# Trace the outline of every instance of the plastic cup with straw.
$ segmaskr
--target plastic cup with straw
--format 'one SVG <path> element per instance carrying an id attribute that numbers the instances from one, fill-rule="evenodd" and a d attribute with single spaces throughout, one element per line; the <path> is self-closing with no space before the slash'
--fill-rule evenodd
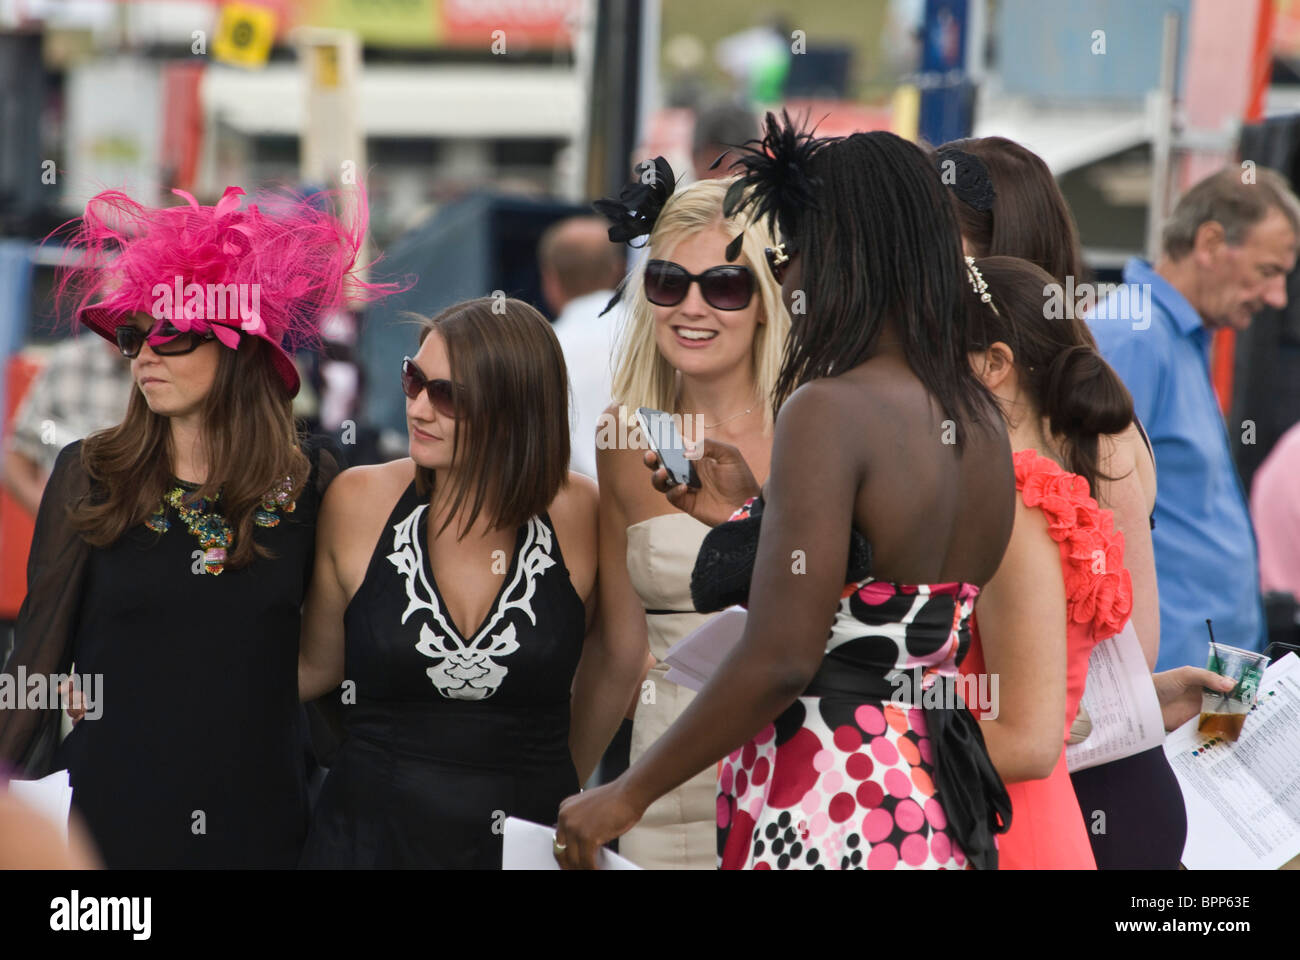
<path id="1" fill-rule="evenodd" d="M 1268 660 L 1264 654 L 1220 644 L 1215 641 L 1211 619 L 1206 619 L 1210 640 L 1210 647 L 1206 669 L 1234 681 L 1234 685 L 1230 691 L 1217 691 L 1203 688 L 1202 709 L 1198 726 L 1199 732 L 1233 741 L 1237 740 L 1240 735 L 1246 716 L 1255 705 L 1257 694 Z"/>

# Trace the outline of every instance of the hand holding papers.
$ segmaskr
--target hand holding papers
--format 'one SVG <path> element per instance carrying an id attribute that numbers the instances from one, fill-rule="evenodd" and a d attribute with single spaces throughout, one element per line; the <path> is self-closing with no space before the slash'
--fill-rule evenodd
<path id="1" fill-rule="evenodd" d="M 1183 793 L 1188 819 L 1188 837 L 1181 861 L 1190 869 L 1234 868 L 1275 869 L 1300 853 L 1300 659 L 1290 653 L 1265 671 L 1255 707 L 1247 716 L 1236 743 L 1197 732 L 1198 718 L 1194 718 L 1166 737 L 1165 750 Z"/>
<path id="2" fill-rule="evenodd" d="M 552 849 L 554 828 L 509 816 L 505 821 L 502 868 L 506 870 L 560 870 Z M 640 870 L 636 865 L 606 849 L 602 849 L 597 856 L 597 868 L 603 870 Z"/>
<path id="3" fill-rule="evenodd" d="M 37 780 L 32 781 L 10 780 L 9 785 L 9 794 L 47 817 L 59 826 L 62 837 L 66 843 L 68 836 L 68 824 L 72 794 L 68 770 L 61 770 Z"/>

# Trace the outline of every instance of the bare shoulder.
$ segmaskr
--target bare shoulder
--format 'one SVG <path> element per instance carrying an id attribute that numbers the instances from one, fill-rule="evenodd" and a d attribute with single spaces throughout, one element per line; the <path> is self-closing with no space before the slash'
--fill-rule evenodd
<path id="1" fill-rule="evenodd" d="M 1145 445 L 1135 421 L 1119 433 L 1101 435 L 1098 439 L 1098 459 L 1102 472 L 1112 477 L 1123 476 L 1139 464 L 1139 451 L 1145 452 Z"/>
<path id="2" fill-rule="evenodd" d="M 828 435 L 841 438 L 840 446 L 847 450 L 856 448 L 866 453 L 879 445 L 894 451 L 932 426 L 936 431 L 943 428 L 934 415 L 936 408 L 924 386 L 910 371 L 901 369 L 896 365 L 870 360 L 843 374 L 811 380 L 792 392 L 779 411 L 777 429 L 778 436 L 819 438 L 823 442 Z M 849 438 L 859 438 L 860 444 L 844 442 Z"/>
<path id="3" fill-rule="evenodd" d="M 1153 508 L 1157 490 L 1155 463 L 1136 421 L 1119 434 L 1100 436 L 1098 446 L 1098 500 L 1104 506 L 1114 506 L 1120 503 L 1141 503 L 1143 511 L 1148 512 Z"/>
<path id="4" fill-rule="evenodd" d="M 386 463 L 351 467 L 340 473 L 327 489 L 321 510 L 332 520 L 338 521 L 344 526 L 365 522 L 372 515 L 382 513 L 385 517 L 414 476 L 414 463 L 409 457 Z"/>
<path id="5" fill-rule="evenodd" d="M 1018 494 L 1015 499 L 1014 519 L 1011 536 L 994 580 L 1037 576 L 1044 570 L 1059 569 L 1060 549 L 1056 541 L 1052 538 L 1046 516 L 1041 509 L 1026 506 L 1022 498 Z"/>
<path id="6" fill-rule="evenodd" d="M 562 494 L 567 494 L 576 498 L 585 505 L 590 505 L 593 509 L 598 499 L 598 490 L 597 483 L 591 478 L 581 473 L 570 470 L 568 483 L 562 490 Z"/>
<path id="7" fill-rule="evenodd" d="M 832 416 L 858 425 L 869 423 L 895 425 L 912 424 L 931 417 L 934 407 L 932 398 L 924 384 L 906 364 L 887 358 L 871 358 L 844 374 L 812 380 L 794 393 L 807 393 L 807 405 L 822 416 Z"/>
<path id="8" fill-rule="evenodd" d="M 778 438 L 806 437 L 811 433 L 817 436 L 836 435 L 839 427 L 843 426 L 855 409 L 869 418 L 871 411 L 862 409 L 871 405 L 863 403 L 862 381 L 838 377 L 825 377 L 806 382 L 790 393 L 778 412 L 774 431 Z M 863 415 L 854 419 L 860 425 L 863 421 Z"/>
<path id="9" fill-rule="evenodd" d="M 552 503 L 550 510 L 553 518 L 558 514 L 576 520 L 581 520 L 590 517 L 594 523 L 599 497 L 597 484 L 589 477 L 576 471 L 570 471 L 566 482 L 562 487 Z"/>
<path id="10" fill-rule="evenodd" d="M 1101 484 L 1135 478 L 1153 498 L 1155 493 L 1156 471 L 1154 460 L 1140 429 L 1135 421 L 1119 433 L 1100 436 L 1098 444 L 1098 465 Z"/>
<path id="11" fill-rule="evenodd" d="M 549 515 L 575 587 L 584 599 L 589 595 L 594 582 L 598 547 L 598 493 L 596 484 L 583 474 L 571 471 L 567 481 L 549 507 Z"/>
<path id="12" fill-rule="evenodd" d="M 628 409 L 612 403 L 602 414 L 603 423 L 598 430 L 596 456 L 597 470 L 601 485 L 611 494 L 621 499 L 636 495 L 638 491 L 635 485 L 645 477 L 645 485 L 649 490 L 648 473 L 644 465 L 645 446 L 633 446 L 631 441 L 640 435 L 635 418 L 629 413 L 629 422 L 625 425 L 619 423 L 620 411 Z"/>

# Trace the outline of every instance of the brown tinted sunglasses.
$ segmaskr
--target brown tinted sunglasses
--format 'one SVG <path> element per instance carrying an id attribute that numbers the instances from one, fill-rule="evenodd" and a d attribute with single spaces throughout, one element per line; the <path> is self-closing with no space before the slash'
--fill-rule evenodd
<path id="1" fill-rule="evenodd" d="M 416 399 L 422 390 L 426 393 L 433 409 L 442 416 L 453 419 L 457 418 L 459 410 L 464 408 L 465 391 L 462 386 L 445 379 L 428 379 L 409 356 L 403 359 L 401 374 L 401 383 L 403 392 L 409 399 Z"/>

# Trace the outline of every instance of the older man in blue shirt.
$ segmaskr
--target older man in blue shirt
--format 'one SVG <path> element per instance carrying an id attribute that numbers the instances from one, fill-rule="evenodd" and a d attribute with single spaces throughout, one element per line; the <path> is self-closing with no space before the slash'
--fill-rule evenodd
<path id="1" fill-rule="evenodd" d="M 1132 393 L 1135 411 L 1151 438 L 1158 471 L 1153 537 L 1160 603 L 1160 640 L 1157 670 L 1205 663 L 1208 643 L 1205 620 L 1212 619 L 1216 641 L 1253 650 L 1261 650 L 1265 633 L 1260 597 L 1257 550 L 1247 505 L 1209 375 L 1209 344 L 1213 331 L 1226 325 L 1242 331 L 1265 305 L 1280 309 L 1286 305 L 1285 277 L 1295 267 L 1300 226 L 1300 203 L 1281 177 L 1270 170 L 1229 168 L 1198 183 L 1182 198 L 1163 230 L 1163 250 L 1155 265 L 1131 259 L 1122 273 L 1125 284 L 1099 304 L 1088 319 L 1101 351 Z"/>

